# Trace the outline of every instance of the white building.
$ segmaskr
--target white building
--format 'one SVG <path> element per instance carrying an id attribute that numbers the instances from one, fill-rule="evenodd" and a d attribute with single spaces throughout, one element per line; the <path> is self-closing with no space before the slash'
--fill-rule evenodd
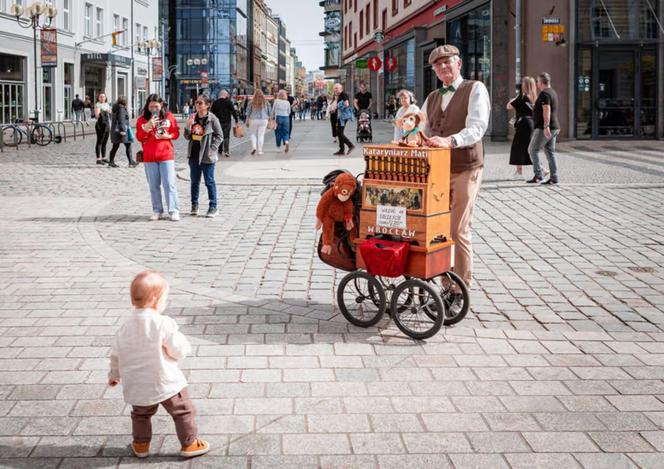
<path id="1" fill-rule="evenodd" d="M 37 94 L 35 98 L 35 70 L 32 28 L 24 29 L 17 24 L 16 17 L 10 14 L 12 4 L 17 3 L 28 9 L 34 2 L 30 0 L 0 0 L 0 123 L 6 123 L 32 115 L 36 103 L 40 120 L 63 120 L 71 118 L 71 103 L 77 93 L 82 99 L 87 95 L 94 101 L 99 93 L 105 92 L 110 102 L 121 96 L 127 96 L 131 108 L 139 109 L 150 91 L 161 93 L 161 82 L 154 82 L 147 88 L 148 62 L 145 52 L 136 48 L 138 43 L 145 40 L 159 39 L 159 27 L 158 0 L 55 0 L 49 3 L 58 9 L 52 24 L 57 30 L 57 67 L 41 67 L 39 31 L 37 31 Z M 116 37 L 117 44 L 113 46 L 111 32 L 127 30 Z M 162 50 L 152 49 L 153 56 L 160 55 Z M 39 23 L 48 22 L 44 14 Z M 27 24 L 25 12 L 22 22 Z"/>

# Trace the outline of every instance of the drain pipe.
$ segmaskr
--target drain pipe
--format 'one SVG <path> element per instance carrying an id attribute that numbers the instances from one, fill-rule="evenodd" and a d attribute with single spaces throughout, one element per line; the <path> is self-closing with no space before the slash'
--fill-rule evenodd
<path id="1" fill-rule="evenodd" d="M 518 93 L 520 92 L 521 76 L 521 23 L 522 11 L 521 13 L 522 1 L 520 0 L 515 0 L 516 5 L 515 8 L 515 77 L 515 87 Z"/>

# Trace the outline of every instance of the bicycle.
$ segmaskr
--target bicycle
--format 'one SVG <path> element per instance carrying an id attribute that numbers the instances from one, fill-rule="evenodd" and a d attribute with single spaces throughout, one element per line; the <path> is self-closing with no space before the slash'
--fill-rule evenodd
<path id="1" fill-rule="evenodd" d="M 14 147 L 22 144 L 24 137 L 28 142 L 28 136 L 30 136 L 29 143 L 41 146 L 46 146 L 53 141 L 53 132 L 48 125 L 39 123 L 34 124 L 30 122 L 19 122 L 7 125 L 2 128 L 4 145 L 10 147 Z M 24 125 L 25 129 L 21 126 Z"/>

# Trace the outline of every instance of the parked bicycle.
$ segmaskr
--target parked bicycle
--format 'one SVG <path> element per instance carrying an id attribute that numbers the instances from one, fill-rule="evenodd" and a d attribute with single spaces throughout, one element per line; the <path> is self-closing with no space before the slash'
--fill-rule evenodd
<path id="1" fill-rule="evenodd" d="M 3 139 L 4 145 L 10 147 L 14 147 L 21 144 L 24 140 L 40 146 L 46 146 L 53 141 L 53 131 L 48 125 L 40 123 L 33 123 L 31 120 L 26 122 L 17 122 L 13 124 L 9 124 L 2 127 Z"/>

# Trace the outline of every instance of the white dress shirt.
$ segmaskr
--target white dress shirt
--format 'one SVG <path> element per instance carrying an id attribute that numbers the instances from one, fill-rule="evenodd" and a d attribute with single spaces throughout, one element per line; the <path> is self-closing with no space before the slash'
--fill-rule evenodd
<path id="1" fill-rule="evenodd" d="M 491 108 L 490 99 L 486 86 L 481 81 L 476 81 L 473 85 L 469 99 L 468 110 L 466 121 L 466 127 L 459 132 L 450 136 L 454 138 L 460 148 L 470 146 L 480 141 L 488 129 L 490 112 Z M 456 92 L 447 92 L 442 96 L 441 107 L 444 112 L 455 93 Z M 452 83 L 457 90 L 464 79 L 460 76 Z M 422 111 L 426 117 L 428 97 L 422 106 Z M 427 118 L 425 134 L 430 136 L 430 129 Z"/>
<path id="2" fill-rule="evenodd" d="M 177 362 L 191 352 L 191 346 L 172 318 L 162 315 L 151 309 L 137 309 L 122 325 L 113 339 L 111 351 L 111 368 L 109 379 L 121 380 L 124 398 L 128 404 L 140 406 L 152 405 L 163 401 L 175 395 L 187 386 L 187 382 Z"/>

